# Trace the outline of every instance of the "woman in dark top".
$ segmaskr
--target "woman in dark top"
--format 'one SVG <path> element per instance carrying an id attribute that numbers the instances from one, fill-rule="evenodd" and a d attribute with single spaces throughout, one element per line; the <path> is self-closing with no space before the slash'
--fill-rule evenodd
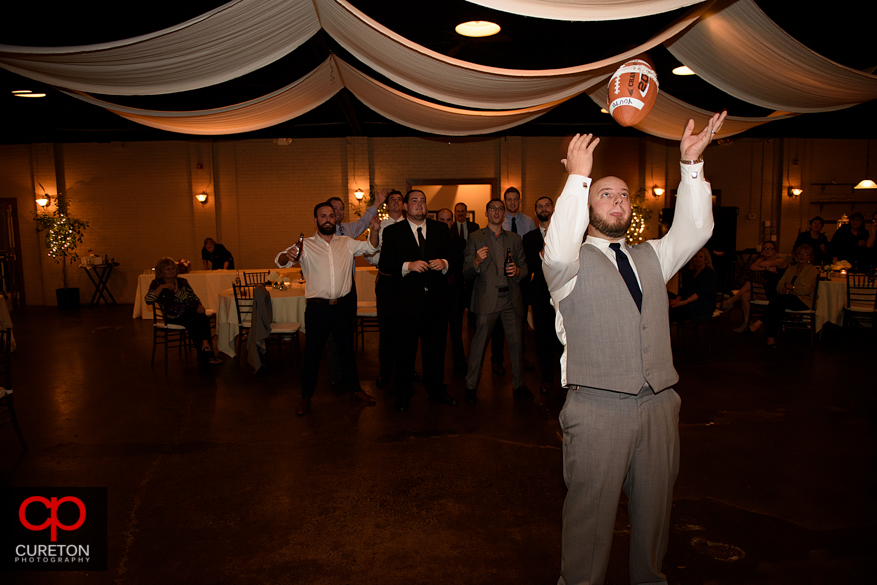
<path id="1" fill-rule="evenodd" d="M 211 345 L 212 336 L 209 319 L 202 304 L 189 284 L 185 279 L 177 277 L 177 269 L 175 261 L 169 257 L 159 260 L 155 268 L 156 278 L 150 285 L 144 301 L 149 305 L 159 304 L 165 316 L 166 323 L 184 326 L 198 350 L 198 361 L 202 363 L 221 364 L 222 360 L 216 357 Z"/>
<path id="2" fill-rule="evenodd" d="M 783 314 L 787 310 L 807 310 L 813 308 L 814 294 L 820 271 L 810 264 L 814 252 L 811 246 L 804 244 L 794 251 L 797 264 L 788 267 L 776 287 L 779 294 L 773 299 L 765 310 L 763 316 L 763 324 L 760 319 L 750 326 L 749 331 L 754 333 L 764 324 L 767 334 L 767 346 L 776 349 L 775 339 L 782 321 Z"/>
<path id="3" fill-rule="evenodd" d="M 864 215 L 860 212 L 854 212 L 849 219 L 849 223 L 838 228 L 831 241 L 831 250 L 834 264 L 843 259 L 851 263 L 853 270 L 858 270 L 858 263 L 865 258 L 866 243 L 870 234 L 864 227 Z"/>
<path id="4" fill-rule="evenodd" d="M 752 263 L 750 270 L 761 273 L 764 279 L 764 290 L 767 298 L 759 297 L 755 300 L 771 300 L 777 293 L 775 288 L 787 267 L 787 262 L 785 258 L 777 253 L 775 242 L 766 242 L 762 245 L 761 256 Z M 740 290 L 732 297 L 721 304 L 724 310 L 730 309 L 739 299 L 743 313 L 743 323 L 733 331 L 740 333 L 744 331 L 748 325 L 751 307 L 752 294 L 750 282 L 746 282 Z"/>
<path id="5" fill-rule="evenodd" d="M 681 274 L 682 281 L 679 296 L 670 299 L 670 321 L 679 321 L 690 318 L 702 324 L 707 323 L 712 317 L 715 307 L 717 288 L 717 277 L 712 265 L 711 257 L 707 248 L 702 248 L 692 258 L 689 268 L 689 272 Z"/>
<path id="6" fill-rule="evenodd" d="M 824 226 L 824 220 L 819 216 L 815 216 L 810 222 L 810 229 L 799 234 L 791 250 L 796 250 L 800 245 L 807 244 L 814 248 L 814 258 L 812 263 L 816 266 L 822 266 L 830 262 L 831 258 L 827 236 L 821 232 Z"/>
<path id="7" fill-rule="evenodd" d="M 222 244 L 217 244 L 211 237 L 204 240 L 204 247 L 202 248 L 201 255 L 205 270 L 234 269 L 234 261 L 232 255 Z"/>

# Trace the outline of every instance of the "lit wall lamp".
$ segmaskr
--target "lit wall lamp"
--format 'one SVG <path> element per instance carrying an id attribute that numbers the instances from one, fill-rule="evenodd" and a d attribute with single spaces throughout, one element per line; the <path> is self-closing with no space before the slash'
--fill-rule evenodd
<path id="1" fill-rule="evenodd" d="M 857 190 L 861 189 L 877 189 L 877 185 L 872 179 L 868 178 L 870 174 L 869 170 L 870 156 L 870 139 L 867 144 L 866 165 L 866 169 L 865 178 L 852 188 Z"/>
<path id="2" fill-rule="evenodd" d="M 44 194 L 43 196 L 35 200 L 36 204 L 43 208 L 45 208 L 48 204 L 50 200 L 48 196 Z"/>
<path id="3" fill-rule="evenodd" d="M 793 199 L 794 199 L 800 196 L 803 192 L 803 190 L 799 188 L 790 187 L 789 189 L 788 196 Z"/>
<path id="4" fill-rule="evenodd" d="M 202 204 L 206 203 L 208 199 L 208 194 L 204 191 L 202 191 L 202 192 L 196 195 L 196 199 Z"/>
<path id="5" fill-rule="evenodd" d="M 354 193 L 355 198 L 359 201 L 361 201 L 364 197 L 364 192 L 361 188 L 357 188 Z"/>
<path id="6" fill-rule="evenodd" d="M 652 187 L 653 196 L 656 198 L 663 196 L 665 192 L 665 190 L 656 185 Z"/>

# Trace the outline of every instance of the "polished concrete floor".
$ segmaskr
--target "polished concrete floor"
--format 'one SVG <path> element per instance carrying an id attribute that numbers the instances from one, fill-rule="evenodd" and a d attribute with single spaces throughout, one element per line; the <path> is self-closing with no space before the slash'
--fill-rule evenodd
<path id="1" fill-rule="evenodd" d="M 500 377 L 485 369 L 477 405 L 450 407 L 429 403 L 420 389 L 406 415 L 394 411 L 391 393 L 375 390 L 377 335 L 371 334 L 358 366 L 364 386 L 379 398 L 374 408 L 350 402 L 321 381 L 310 417 L 295 418 L 300 374 L 288 357 L 256 376 L 233 360 L 206 369 L 173 356 L 150 367 L 151 322 L 131 319 L 131 305 L 62 311 L 35 306 L 12 313 L 18 347 L 13 357 L 15 400 L 30 451 L 22 455 L 11 425 L 0 427 L 0 486 L 101 486 L 109 489 L 109 559 L 107 572 L 6 573 L 2 583 L 198 584 L 203 583 L 384 584 L 555 584 L 559 572 L 561 508 L 564 496 L 558 414 L 565 396 L 559 388 L 529 404 L 512 399 L 510 373 Z M 766 350 L 763 338 L 715 331 L 709 356 L 704 335 L 674 348 L 680 377 L 682 465 L 676 488 L 670 547 L 664 567 L 670 577 L 683 584 L 874 583 L 869 559 L 877 541 L 877 472 L 875 468 L 875 406 L 877 402 L 877 345 L 869 337 L 850 335 L 844 344 L 835 328 L 813 350 L 800 334 L 783 334 L 778 350 Z M 629 530 L 624 502 L 620 504 L 608 583 L 625 584 Z M 462 399 L 462 379 L 449 379 L 451 393 Z M 536 373 L 527 373 L 530 389 L 538 386 Z"/>

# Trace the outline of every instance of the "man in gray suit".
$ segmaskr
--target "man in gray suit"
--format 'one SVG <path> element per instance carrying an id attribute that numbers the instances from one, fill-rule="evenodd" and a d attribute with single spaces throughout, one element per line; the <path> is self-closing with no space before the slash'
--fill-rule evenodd
<path id="1" fill-rule="evenodd" d="M 636 584 L 666 584 L 661 568 L 668 542 L 672 492 L 679 466 L 678 414 L 681 400 L 671 386 L 678 381 L 671 354 L 666 283 L 707 241 L 713 229 L 711 190 L 703 175 L 703 153 L 713 134 L 719 130 L 726 114 L 715 115 L 700 134 L 693 136 L 694 120 L 688 122 L 681 140 L 681 177 L 673 226 L 664 238 L 629 248 L 624 240 L 631 218 L 630 191 L 624 180 L 608 176 L 591 183 L 593 152 L 600 139 L 576 135 L 570 143 L 564 164 L 569 176 L 544 239 L 543 269 L 557 314 L 556 325 L 565 350 L 561 359 L 562 384 L 569 390 L 559 419 L 563 430 L 563 473 L 568 490 L 563 509 L 562 552 L 560 585 L 591 585 L 603 583 L 608 564 L 620 491 L 627 493 L 631 525 L 630 582 Z"/>
<path id="2" fill-rule="evenodd" d="M 470 312 L 476 314 L 476 333 L 472 340 L 466 382 L 465 401 L 471 403 L 476 403 L 476 390 L 481 377 L 483 361 L 487 343 L 496 324 L 499 320 L 507 334 L 513 374 L 513 395 L 517 398 L 533 400 L 533 396 L 523 383 L 523 347 L 521 343 L 525 312 L 520 283 L 528 274 L 521 237 L 502 228 L 505 212 L 504 202 L 492 199 L 487 205 L 487 227 L 471 233 L 464 254 L 463 274 L 465 279 L 474 281 Z M 511 263 L 505 264 L 509 250 L 512 258 Z"/>

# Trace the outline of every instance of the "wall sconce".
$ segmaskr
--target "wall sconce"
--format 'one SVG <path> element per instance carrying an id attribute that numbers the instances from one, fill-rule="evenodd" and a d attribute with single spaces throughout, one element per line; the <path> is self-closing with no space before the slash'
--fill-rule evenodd
<path id="1" fill-rule="evenodd" d="M 202 191 L 202 192 L 198 194 L 195 196 L 196 198 L 202 205 L 206 203 L 208 198 L 208 194 L 206 192 Z"/>
<path id="2" fill-rule="evenodd" d="M 789 189 L 788 196 L 793 199 L 794 199 L 800 196 L 803 192 L 803 190 L 799 188 L 795 188 L 791 187 Z"/>
<path id="3" fill-rule="evenodd" d="M 43 208 L 45 208 L 49 203 L 50 199 L 48 195 L 44 194 L 43 196 L 35 200 L 36 204 Z"/>
<path id="4" fill-rule="evenodd" d="M 364 193 L 362 189 L 358 188 L 357 188 L 354 193 L 355 198 L 359 201 L 361 201 L 364 197 Z"/>
<path id="5" fill-rule="evenodd" d="M 664 195 L 665 191 L 664 189 L 659 187 L 655 184 L 652 189 L 653 195 L 656 198 L 660 197 Z"/>

